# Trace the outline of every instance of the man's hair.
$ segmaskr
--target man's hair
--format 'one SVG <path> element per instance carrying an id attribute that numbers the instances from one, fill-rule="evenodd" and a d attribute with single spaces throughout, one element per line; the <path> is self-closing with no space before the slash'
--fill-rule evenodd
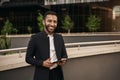
<path id="1" fill-rule="evenodd" d="M 57 16 L 57 13 L 53 11 L 48 11 L 44 14 L 43 19 L 45 19 L 47 15 L 53 15 Z"/>

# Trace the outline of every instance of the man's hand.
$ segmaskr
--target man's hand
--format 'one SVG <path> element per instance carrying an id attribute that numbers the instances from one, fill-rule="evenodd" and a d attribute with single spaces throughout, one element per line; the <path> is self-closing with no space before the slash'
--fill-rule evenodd
<path id="1" fill-rule="evenodd" d="M 66 64 L 67 59 L 66 58 L 62 58 L 58 63 L 58 65 L 63 66 L 65 64 Z"/>
<path id="2" fill-rule="evenodd" d="M 50 58 L 49 58 L 44 61 L 43 62 L 43 66 L 49 68 L 54 64 L 50 62 Z"/>

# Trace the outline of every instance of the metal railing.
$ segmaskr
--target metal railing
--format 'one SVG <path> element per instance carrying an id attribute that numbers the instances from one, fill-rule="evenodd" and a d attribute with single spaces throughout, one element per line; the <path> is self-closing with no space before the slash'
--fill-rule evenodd
<path id="1" fill-rule="evenodd" d="M 16 48 L 6 49 L 0 50 L 0 55 L 5 54 L 3 53 L 14 52 L 15 54 L 15 52 L 19 54 L 19 57 L 23 57 L 21 55 L 21 53 L 26 51 L 27 47 L 22 47 L 20 48 Z"/>
<path id="2" fill-rule="evenodd" d="M 79 46 L 80 47 L 82 45 L 92 45 L 97 44 L 95 45 L 106 44 L 115 44 L 115 47 L 117 43 L 120 43 L 120 40 L 111 40 L 109 41 L 96 41 L 88 42 L 84 42 L 72 43 L 64 44 L 67 46 L 65 47 L 74 46 Z"/>
<path id="3" fill-rule="evenodd" d="M 90 42 L 85 42 L 71 43 L 67 43 L 65 44 L 66 48 L 71 47 L 78 47 L 79 50 L 80 46 L 85 45 L 96 45 L 109 44 L 114 44 L 114 46 L 118 46 L 116 45 L 120 43 L 120 40 L 111 40 L 109 41 L 96 41 L 92 42 L 94 41 Z M 19 53 L 19 56 L 21 56 L 21 53 L 26 51 L 27 47 L 20 47 L 22 48 L 18 48 L 6 49 L 0 50 L 0 55 L 7 52 L 15 52 Z"/>

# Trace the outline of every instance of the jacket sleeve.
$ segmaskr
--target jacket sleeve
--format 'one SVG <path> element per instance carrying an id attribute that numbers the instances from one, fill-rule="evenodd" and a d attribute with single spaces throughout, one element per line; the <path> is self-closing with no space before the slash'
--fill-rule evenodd
<path id="1" fill-rule="evenodd" d="M 42 66 L 43 61 L 41 60 L 36 60 L 35 57 L 35 50 L 36 46 L 35 41 L 36 43 L 36 38 L 33 36 L 32 36 L 28 44 L 28 45 L 26 53 L 26 57 L 25 58 L 26 62 L 32 65 L 38 66 Z"/>
<path id="2" fill-rule="evenodd" d="M 62 35 L 61 37 L 62 49 L 62 58 L 68 58 L 68 57 L 65 45 Z"/>

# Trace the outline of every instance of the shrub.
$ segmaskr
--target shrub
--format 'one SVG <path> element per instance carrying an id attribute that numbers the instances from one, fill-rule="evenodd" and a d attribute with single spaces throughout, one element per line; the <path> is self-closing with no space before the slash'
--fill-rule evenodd
<path id="1" fill-rule="evenodd" d="M 88 18 L 88 23 L 87 21 L 86 26 L 90 32 L 96 32 L 100 27 L 101 22 L 100 24 L 101 20 L 100 18 L 95 16 L 96 15 L 90 15 Z"/>
<path id="2" fill-rule="evenodd" d="M 68 32 L 69 34 L 74 25 L 74 23 L 71 19 L 69 15 L 66 15 L 63 21 L 62 20 L 63 29 L 67 30 Z"/>

